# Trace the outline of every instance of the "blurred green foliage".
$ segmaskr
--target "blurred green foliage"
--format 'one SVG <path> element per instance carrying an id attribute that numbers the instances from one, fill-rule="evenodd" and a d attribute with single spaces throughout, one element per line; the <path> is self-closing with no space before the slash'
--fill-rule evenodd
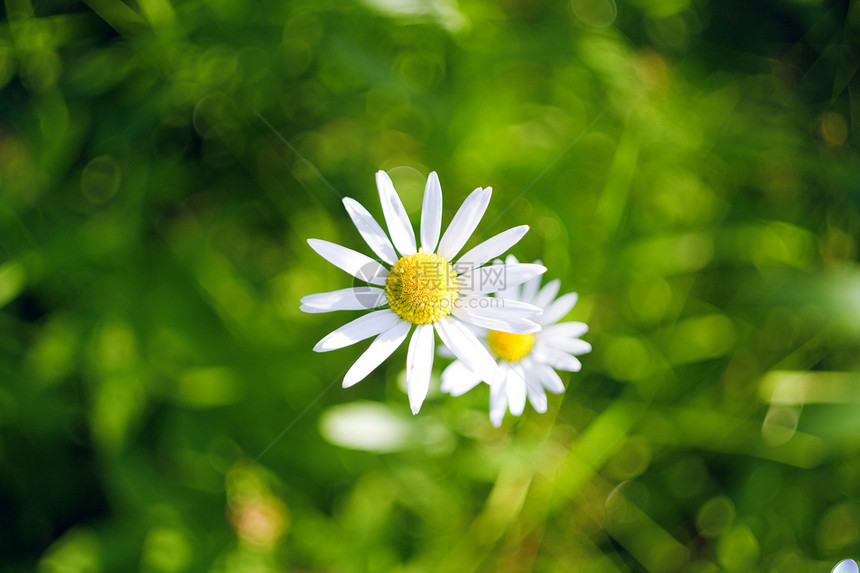
<path id="1" fill-rule="evenodd" d="M 0 38 L 0 569 L 54 573 L 214 571 L 408 572 L 827 571 L 841 558 L 860 556 L 860 168 L 853 138 L 860 131 L 860 3 L 817 0 L 570 0 L 395 0 L 335 1 L 6 0 Z M 300 296 L 347 286 L 349 278 L 314 255 L 304 239 L 322 238 L 362 249 L 338 198 L 351 195 L 379 214 L 372 178 L 376 169 L 388 169 L 415 222 L 427 172 L 440 172 L 448 219 L 471 188 L 493 185 L 494 199 L 473 243 L 513 225 L 530 224 L 532 230 L 514 251 L 522 260 L 541 258 L 566 289 L 582 294 L 572 319 L 588 321 L 594 351 L 544 416 L 529 411 L 495 431 L 488 422 L 486 387 L 452 400 L 433 390 L 419 415 L 411 417 L 402 388 L 403 350 L 355 388 L 339 389 L 339 377 L 360 348 L 315 356 L 312 343 L 352 316 L 300 314 Z"/>

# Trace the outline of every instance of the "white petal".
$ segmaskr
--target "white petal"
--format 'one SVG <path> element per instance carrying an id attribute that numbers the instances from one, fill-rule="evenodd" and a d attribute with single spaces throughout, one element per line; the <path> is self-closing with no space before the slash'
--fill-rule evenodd
<path id="1" fill-rule="evenodd" d="M 508 230 L 498 234 L 491 238 L 481 243 L 460 257 L 458 261 L 458 265 L 470 265 L 471 268 L 478 268 L 495 257 L 499 256 L 505 252 L 518 242 L 525 234 L 529 229 L 529 225 L 522 225 Z"/>
<path id="2" fill-rule="evenodd" d="M 399 319 L 397 324 L 380 334 L 371 344 L 368 348 L 355 362 L 345 375 L 343 382 L 343 388 L 350 387 L 363 379 L 396 350 L 406 338 L 411 328 L 411 323 Z"/>
<path id="3" fill-rule="evenodd" d="M 536 276 L 526 281 L 525 280 L 522 286 L 521 300 L 530 303 L 534 303 L 541 281 L 541 276 Z"/>
<path id="4" fill-rule="evenodd" d="M 439 239 L 441 229 L 442 209 L 443 200 L 440 183 L 436 172 L 431 172 L 425 186 L 422 208 L 420 233 L 422 249 L 426 252 L 431 253 L 435 252 Z"/>
<path id="5" fill-rule="evenodd" d="M 526 388 L 528 399 L 534 409 L 539 413 L 544 413 L 547 411 L 548 403 L 545 391 L 538 374 L 535 370 L 534 365 L 524 359 L 521 363 L 522 371 L 527 381 Z"/>
<path id="6" fill-rule="evenodd" d="M 489 333 L 490 329 L 466 323 L 466 326 L 475 333 L 479 340 L 485 340 Z"/>
<path id="7" fill-rule="evenodd" d="M 546 364 L 556 369 L 575 372 L 581 371 L 581 362 L 576 358 L 564 352 L 554 349 L 542 344 L 540 345 L 536 344 L 533 351 L 538 358 Z"/>
<path id="8" fill-rule="evenodd" d="M 543 313 L 539 307 L 512 299 L 508 299 L 496 296 L 470 295 L 472 296 L 460 297 L 455 303 L 455 307 L 463 307 L 478 312 L 492 316 L 501 317 L 519 317 L 532 319 Z"/>
<path id="9" fill-rule="evenodd" d="M 560 279 L 554 279 L 542 287 L 532 303 L 543 309 L 549 305 L 555 298 L 558 293 L 561 283 Z"/>
<path id="10" fill-rule="evenodd" d="M 512 415 L 519 416 L 523 413 L 526 399 L 526 381 L 519 370 L 517 366 L 509 365 L 506 374 L 507 381 L 506 388 L 509 409 Z"/>
<path id="11" fill-rule="evenodd" d="M 549 325 L 557 322 L 566 316 L 574 307 L 578 299 L 577 293 L 568 293 L 555 300 L 549 307 L 545 308 L 544 313 L 538 320 L 541 324 Z"/>
<path id="12" fill-rule="evenodd" d="M 848 559 L 840 562 L 832 569 L 831 573 L 859 573 L 858 566 L 854 560 Z"/>
<path id="13" fill-rule="evenodd" d="M 588 328 L 586 324 L 581 322 L 564 322 L 546 326 L 545 326 L 542 331 L 546 337 L 569 337 L 576 338 L 588 332 Z"/>
<path id="14" fill-rule="evenodd" d="M 509 285 L 506 287 L 496 292 L 496 296 L 502 298 L 514 300 L 521 300 L 521 285 Z M 505 260 L 505 264 L 517 264 L 518 262 L 514 255 L 508 255 Z M 500 263 L 494 260 L 493 264 L 498 264 Z"/>
<path id="15" fill-rule="evenodd" d="M 564 392 L 564 385 L 559 374 L 546 364 L 534 364 L 533 371 L 537 376 L 539 381 L 544 388 L 553 393 L 558 394 Z"/>
<path id="16" fill-rule="evenodd" d="M 412 413 L 417 414 L 428 392 L 433 362 L 434 346 L 434 335 L 432 325 L 418 325 L 412 336 L 408 349 L 406 375 L 408 396 Z"/>
<path id="17" fill-rule="evenodd" d="M 388 309 L 383 309 L 366 314 L 344 325 L 327 335 L 316 344 L 313 350 L 317 352 L 325 352 L 345 347 L 390 329 L 401 320 L 395 313 Z"/>
<path id="18" fill-rule="evenodd" d="M 350 217 L 357 229 L 368 245 L 379 258 L 389 264 L 393 265 L 398 259 L 390 241 L 381 227 L 369 212 L 358 202 L 351 198 L 344 198 L 343 203 Z"/>
<path id="19" fill-rule="evenodd" d="M 455 215 L 441 239 L 437 254 L 450 262 L 463 247 L 474 231 L 486 210 L 491 196 L 491 188 L 476 188 L 465 200 Z"/>
<path id="20" fill-rule="evenodd" d="M 436 347 L 436 352 L 440 357 L 452 360 L 457 357 L 451 352 L 449 348 L 443 344 Z"/>
<path id="21" fill-rule="evenodd" d="M 466 365 L 465 363 L 459 360 L 456 360 L 443 370 L 441 377 L 441 390 L 446 393 L 452 396 L 459 396 L 472 389 L 481 382 L 478 376 L 473 373 Z"/>
<path id="22" fill-rule="evenodd" d="M 454 316 L 462 320 L 471 324 L 489 329 L 518 334 L 525 334 L 538 332 L 540 329 L 540 325 L 526 318 L 516 316 L 502 317 L 495 316 L 489 313 L 484 313 L 480 309 L 476 310 L 471 309 L 467 306 L 455 305 L 453 312 Z"/>
<path id="23" fill-rule="evenodd" d="M 592 349 L 591 345 L 587 342 L 582 340 L 573 338 L 549 337 L 541 335 L 541 339 L 543 343 L 552 348 L 574 355 L 579 355 L 589 353 Z"/>
<path id="24" fill-rule="evenodd" d="M 489 352 L 472 332 L 462 323 L 449 316 L 441 319 L 434 324 L 442 342 L 482 380 L 492 383 L 500 374 L 498 365 Z"/>
<path id="25" fill-rule="evenodd" d="M 505 277 L 506 285 L 515 284 L 519 284 L 530 280 L 535 280 L 540 281 L 540 276 L 547 271 L 546 267 L 540 264 L 519 263 L 514 265 L 506 264 Z M 523 302 L 531 304 L 531 300 L 525 298 L 526 291 L 524 285 L 523 290 L 523 296 L 519 299 Z"/>
<path id="26" fill-rule="evenodd" d="M 500 377 L 495 383 L 491 384 L 490 393 L 490 402 L 489 415 L 492 425 L 496 427 L 500 426 L 508 406 L 507 402 L 506 381 L 506 377 Z"/>
<path id="27" fill-rule="evenodd" d="M 384 305 L 387 301 L 384 290 L 375 287 L 364 286 L 347 288 L 335 291 L 308 295 L 302 298 L 300 310 L 309 313 L 319 313 L 340 310 L 365 310 L 374 308 Z"/>
<path id="28" fill-rule="evenodd" d="M 316 239 L 308 239 L 308 244 L 321 256 L 335 266 L 363 281 L 378 285 L 384 285 L 389 271 L 378 262 L 362 254 L 342 246 L 327 241 Z"/>
<path id="29" fill-rule="evenodd" d="M 376 180 L 383 212 L 391 238 L 398 252 L 403 256 L 415 253 L 417 251 L 414 232 L 405 210 L 389 176 L 384 170 L 376 173 Z"/>
<path id="30" fill-rule="evenodd" d="M 458 277 L 458 284 L 460 288 L 460 293 L 465 295 L 495 292 L 526 281 L 547 271 L 543 265 L 518 263 L 518 264 L 491 265 L 470 271 Z M 523 296 L 521 300 L 531 303 L 531 298 L 527 299 Z"/>

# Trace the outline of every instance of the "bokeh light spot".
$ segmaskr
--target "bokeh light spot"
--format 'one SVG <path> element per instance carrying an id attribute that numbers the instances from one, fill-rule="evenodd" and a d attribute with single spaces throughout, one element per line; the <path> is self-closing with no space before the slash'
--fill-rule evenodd
<path id="1" fill-rule="evenodd" d="M 574 13 L 579 20 L 588 26 L 601 28 L 609 26 L 614 22 L 617 15 L 617 7 L 614 0 L 571 0 L 571 5 Z"/>
<path id="2" fill-rule="evenodd" d="M 726 529 L 732 523 L 735 513 L 734 505 L 729 497 L 720 496 L 708 500 L 700 509 L 696 518 L 696 526 L 702 536 L 709 537 L 716 537 Z"/>
<path id="3" fill-rule="evenodd" d="M 105 155 L 94 158 L 84 167 L 81 176 L 81 187 L 85 198 L 93 204 L 100 205 L 110 200 L 116 193 L 119 188 L 121 179 L 121 167 L 113 157 Z"/>
<path id="4" fill-rule="evenodd" d="M 840 114 L 832 112 L 827 112 L 821 116 L 820 123 L 820 132 L 826 144 L 833 147 L 844 145 L 848 137 L 848 126 L 844 117 Z"/>

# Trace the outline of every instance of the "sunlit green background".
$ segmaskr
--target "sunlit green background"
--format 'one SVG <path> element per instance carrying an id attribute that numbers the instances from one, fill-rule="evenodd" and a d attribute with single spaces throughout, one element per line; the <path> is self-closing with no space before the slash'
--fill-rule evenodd
<path id="1" fill-rule="evenodd" d="M 860 3 L 817 0 L 459 0 L 281 0 L 6 0 L 0 40 L 0 571 L 17 573 L 176 572 L 675 572 L 826 572 L 841 558 L 860 556 L 860 163 L 854 149 L 860 122 Z M 528 410 L 496 431 L 488 422 L 486 386 L 457 399 L 438 394 L 438 375 L 420 414 L 412 417 L 402 387 L 405 347 L 357 387 L 343 390 L 339 378 L 367 343 L 321 356 L 310 351 L 316 340 L 358 314 L 304 315 L 298 311 L 301 295 L 350 286 L 350 278 L 315 255 L 304 241 L 315 236 L 368 252 L 340 205 L 340 195 L 355 197 L 380 217 L 373 173 L 388 169 L 414 222 L 430 170 L 438 171 L 445 196 L 445 222 L 474 187 L 493 186 L 493 201 L 471 245 L 516 224 L 532 228 L 513 252 L 523 260 L 539 259 L 581 299 L 569 319 L 587 321 L 594 350 L 544 416 Z"/>

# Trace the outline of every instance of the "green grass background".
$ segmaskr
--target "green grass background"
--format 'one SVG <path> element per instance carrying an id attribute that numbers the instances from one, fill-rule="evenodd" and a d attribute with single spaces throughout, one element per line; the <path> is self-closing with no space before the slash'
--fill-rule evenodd
<path id="1" fill-rule="evenodd" d="M 860 3 L 817 0 L 500 0 L 189 0 L 5 0 L 0 39 L 0 569 L 14 573 L 177 572 L 675 572 L 828 571 L 840 558 L 860 557 L 860 215 L 860 163 L 854 150 L 860 119 Z M 492 185 L 494 198 L 470 246 L 513 225 L 529 224 L 532 230 L 513 251 L 521 260 L 539 259 L 581 299 L 569 319 L 587 321 L 594 350 L 544 416 L 532 410 L 494 430 L 488 421 L 486 386 L 455 399 L 438 395 L 438 377 L 419 415 L 412 418 L 402 387 L 404 348 L 358 386 L 344 391 L 338 379 L 367 343 L 321 356 L 310 351 L 317 339 L 358 314 L 304 315 L 298 309 L 301 295 L 349 286 L 350 278 L 312 253 L 307 237 L 325 238 L 369 253 L 340 205 L 339 195 L 355 197 L 380 217 L 372 173 L 388 169 L 414 222 L 418 220 L 424 179 L 436 169 L 445 195 L 445 224 L 471 189 Z M 362 414 L 397 439 L 349 449 L 336 430 Z"/>

